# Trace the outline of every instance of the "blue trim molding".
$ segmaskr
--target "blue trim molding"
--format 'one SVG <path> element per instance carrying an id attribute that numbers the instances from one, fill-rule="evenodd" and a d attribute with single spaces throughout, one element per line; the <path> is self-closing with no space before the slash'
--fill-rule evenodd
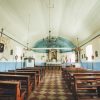
<path id="1" fill-rule="evenodd" d="M 16 68 L 20 68 L 24 65 L 23 64 L 22 62 L 0 62 L 0 72 L 5 71 L 7 72 L 9 70 L 15 70 Z"/>
<path id="2" fill-rule="evenodd" d="M 81 62 L 81 66 L 84 68 L 94 70 L 100 70 L 100 62 Z"/>

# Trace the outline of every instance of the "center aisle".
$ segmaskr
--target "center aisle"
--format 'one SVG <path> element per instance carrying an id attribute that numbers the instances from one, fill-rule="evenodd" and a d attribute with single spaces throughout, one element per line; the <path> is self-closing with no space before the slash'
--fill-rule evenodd
<path id="1" fill-rule="evenodd" d="M 53 70 L 49 70 L 51 71 L 46 72 L 44 82 L 43 80 L 43 84 L 42 82 L 39 87 L 33 91 L 34 92 L 30 95 L 29 100 L 73 100 L 69 97 L 71 97 L 71 94 L 66 87 L 62 78 L 61 71 L 60 69 L 60 71 L 56 70 L 58 71 Z"/>

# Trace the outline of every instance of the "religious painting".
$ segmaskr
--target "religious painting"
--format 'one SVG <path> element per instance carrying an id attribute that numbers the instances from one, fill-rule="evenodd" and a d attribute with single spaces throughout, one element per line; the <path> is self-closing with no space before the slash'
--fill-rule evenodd
<path id="1" fill-rule="evenodd" d="M 10 55 L 13 55 L 13 49 L 10 50 Z"/>
<path id="2" fill-rule="evenodd" d="M 51 50 L 49 50 L 48 57 L 49 61 L 51 61 L 56 60 L 57 62 L 57 50 L 53 49 Z"/>
<path id="3" fill-rule="evenodd" d="M 98 51 L 95 51 L 95 57 L 98 57 Z"/>

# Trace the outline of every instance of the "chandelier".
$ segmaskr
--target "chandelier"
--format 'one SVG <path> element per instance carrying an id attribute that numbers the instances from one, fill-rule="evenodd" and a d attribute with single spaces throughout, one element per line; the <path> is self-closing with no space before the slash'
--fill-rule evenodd
<path id="1" fill-rule="evenodd" d="M 29 46 L 29 44 L 28 42 L 26 48 L 23 49 L 26 51 L 31 51 L 33 49 L 29 48 L 28 44 Z"/>
<path id="2" fill-rule="evenodd" d="M 82 50 L 79 45 L 79 41 L 77 36 L 77 44 L 76 48 L 72 49 L 76 52 L 80 52 Z"/>
<path id="3" fill-rule="evenodd" d="M 51 47 L 56 47 L 57 43 L 55 42 L 57 42 L 57 38 L 53 36 L 51 36 L 51 30 L 49 30 L 49 33 L 47 37 L 45 38 L 43 38 L 44 45 L 48 48 Z"/>
<path id="4" fill-rule="evenodd" d="M 80 48 L 79 43 L 78 36 L 77 39 L 77 47 L 73 49 L 75 51 L 76 57 L 76 62 L 79 62 L 80 60 L 80 54 L 82 49 Z"/>
<path id="5" fill-rule="evenodd" d="M 43 38 L 44 46 L 46 46 L 48 48 L 52 47 L 56 47 L 57 43 L 56 44 L 57 40 L 57 37 L 51 36 L 52 32 L 51 29 L 52 31 L 51 22 L 50 24 L 51 18 L 51 7 L 53 10 L 54 6 L 54 3 L 52 6 L 50 0 L 49 1 L 49 6 L 48 4 L 49 7 L 48 8 L 49 12 L 48 10 L 49 14 L 48 17 L 49 15 L 48 19 L 49 17 L 48 22 L 49 20 L 48 24 L 49 22 L 48 27 L 49 27 L 48 36 L 45 38 Z"/>

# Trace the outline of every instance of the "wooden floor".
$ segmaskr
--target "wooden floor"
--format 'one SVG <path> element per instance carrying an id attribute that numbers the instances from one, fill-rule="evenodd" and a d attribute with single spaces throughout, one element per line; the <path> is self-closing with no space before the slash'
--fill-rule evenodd
<path id="1" fill-rule="evenodd" d="M 42 82 L 39 87 L 38 87 L 33 91 L 28 100 L 74 100 L 72 98 L 72 94 L 71 94 L 66 86 L 61 74 L 61 70 L 50 70 L 46 72 L 44 80 Z"/>

